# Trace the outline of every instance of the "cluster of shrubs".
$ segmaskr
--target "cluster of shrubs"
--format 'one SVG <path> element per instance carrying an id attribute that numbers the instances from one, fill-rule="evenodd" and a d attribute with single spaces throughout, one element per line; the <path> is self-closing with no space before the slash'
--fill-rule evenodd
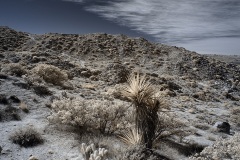
<path id="1" fill-rule="evenodd" d="M 126 104 L 108 101 L 106 100 L 87 100 L 79 98 L 72 98 L 74 99 L 69 99 L 55 100 L 51 106 L 53 110 L 52 115 L 48 117 L 50 121 L 55 122 L 59 122 L 63 124 L 74 126 L 80 129 L 87 131 L 99 131 L 102 133 L 115 133 L 120 131 L 132 125 L 131 122 L 132 114 L 132 108 L 127 106 Z"/>
<path id="2" fill-rule="evenodd" d="M 39 64 L 31 70 L 32 75 L 37 76 L 44 80 L 45 82 L 50 83 L 56 85 L 63 85 L 63 84 L 67 79 L 68 81 L 68 76 L 66 72 L 60 69 L 59 68 L 52 65 L 44 64 Z"/>
<path id="3" fill-rule="evenodd" d="M 30 71 L 20 63 L 9 63 L 1 66 L 1 72 L 6 73 L 4 74 L 12 75 L 20 77 L 24 75 L 26 75 L 29 82 L 30 80 L 32 84 L 33 83 L 40 82 L 40 83 L 44 81 L 52 84 L 61 86 L 64 82 L 68 80 L 68 76 L 67 72 L 55 66 L 46 64 L 38 64 L 32 69 Z"/>
<path id="4" fill-rule="evenodd" d="M 238 133 L 232 137 L 228 139 L 219 139 L 216 143 L 211 146 L 207 147 L 199 154 L 193 155 L 195 156 L 190 157 L 191 160 L 207 160 L 212 159 L 216 160 L 225 159 L 233 159 L 235 160 L 240 159 L 240 134 Z"/>
<path id="5" fill-rule="evenodd" d="M 26 128 L 19 129 L 12 133 L 10 137 L 10 140 L 14 143 L 15 143 L 23 147 L 28 147 L 35 146 L 44 142 L 44 141 L 40 133 L 35 129 L 30 127 L 26 127 Z"/>
<path id="6" fill-rule="evenodd" d="M 3 64 L 1 72 L 5 73 L 9 75 L 14 75 L 20 77 L 23 75 L 27 74 L 27 71 L 25 67 L 18 63 L 9 63 L 4 65 Z"/>

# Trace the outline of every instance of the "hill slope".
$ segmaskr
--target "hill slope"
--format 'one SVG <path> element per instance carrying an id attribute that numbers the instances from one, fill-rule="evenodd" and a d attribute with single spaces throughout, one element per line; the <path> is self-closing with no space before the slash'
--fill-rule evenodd
<path id="1" fill-rule="evenodd" d="M 240 131 L 239 119 L 240 93 L 240 66 L 231 63 L 227 63 L 189 51 L 183 48 L 151 43 L 142 38 L 132 38 L 122 35 L 94 34 L 80 35 L 50 33 L 52 34 L 37 35 L 15 31 L 7 27 L 0 27 L 0 86 L 0 108 L 0 134 L 4 136 L 0 141 L 0 145 L 3 149 L 0 159 L 27 159 L 31 154 L 41 159 L 82 159 L 78 149 L 80 145 L 76 132 L 70 132 L 67 128 L 60 130 L 56 124 L 49 123 L 47 118 L 51 113 L 51 103 L 55 100 L 80 98 L 84 100 L 105 100 L 114 103 L 122 103 L 126 105 L 131 105 L 118 93 L 119 89 L 126 83 L 128 74 L 134 71 L 147 75 L 149 79 L 156 87 L 165 100 L 169 101 L 169 105 L 175 117 L 184 123 L 192 133 L 182 137 L 185 144 L 196 144 L 202 146 L 212 145 L 220 137 L 230 137 L 232 136 L 214 131 L 216 122 L 228 122 L 231 126 L 231 133 Z M 20 148 L 9 140 L 9 136 L 13 131 L 28 126 L 34 126 L 46 140 L 43 144 L 30 149 L 26 148 Z M 47 64 L 56 67 L 68 75 L 58 84 L 60 77 L 55 77 L 55 81 L 49 81 L 41 76 L 37 78 L 36 71 L 41 64 Z M 179 149 L 167 143 L 157 147 L 160 153 L 171 159 L 188 158 Z M 117 153 L 118 146 L 113 147 L 110 141 L 121 144 L 115 137 L 106 137 L 102 138 L 111 152 Z M 23 104 L 14 101 L 14 96 L 29 107 L 29 113 L 25 113 L 18 108 Z M 14 114 L 18 115 L 18 121 L 14 118 Z M 110 154 L 110 158 L 115 157 Z"/>

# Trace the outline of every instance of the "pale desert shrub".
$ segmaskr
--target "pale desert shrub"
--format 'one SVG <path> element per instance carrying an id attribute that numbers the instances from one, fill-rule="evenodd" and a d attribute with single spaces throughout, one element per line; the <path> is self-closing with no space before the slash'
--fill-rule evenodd
<path id="1" fill-rule="evenodd" d="M 43 139 L 39 132 L 38 132 L 33 128 L 28 127 L 26 128 L 17 130 L 13 133 L 10 136 L 10 140 L 14 143 L 21 145 L 19 146 L 28 147 L 33 146 L 43 143 L 44 140 Z"/>
<path id="2" fill-rule="evenodd" d="M 2 66 L 2 70 L 1 70 L 2 72 L 10 75 L 14 75 L 20 77 L 23 75 L 27 74 L 27 71 L 21 64 L 17 63 L 8 63 L 10 64 L 6 64 Z"/>
<path id="3" fill-rule="evenodd" d="M 240 159 L 240 133 L 236 133 L 234 136 L 228 139 L 221 139 L 217 140 L 217 142 L 211 146 L 207 147 L 199 154 L 193 155 L 195 156 L 190 157 L 191 160 L 218 160 L 223 159 L 227 160 L 229 159 L 233 159 L 235 160 Z"/>
<path id="4" fill-rule="evenodd" d="M 170 160 L 170 159 L 160 154 L 155 150 L 151 149 L 147 149 L 143 146 L 141 145 L 137 145 L 139 146 L 133 146 L 129 148 L 124 152 L 120 154 L 115 157 L 116 160 Z"/>
<path id="5" fill-rule="evenodd" d="M 113 133 L 121 130 L 129 126 L 131 122 L 131 109 L 126 105 L 115 102 L 103 100 L 86 100 L 78 98 L 68 99 L 57 100 L 52 103 L 52 108 L 53 110 L 52 114 L 49 118 L 50 121 L 57 122 L 64 124 L 70 125 L 81 128 L 87 131 L 93 131 L 97 130 L 103 133 Z"/>
<path id="6" fill-rule="evenodd" d="M 236 123 L 237 126 L 240 127 L 240 108 L 238 107 L 236 107 L 232 109 L 231 112 L 231 116 L 230 114 L 231 120 L 232 121 L 235 123 Z"/>
<path id="7" fill-rule="evenodd" d="M 33 76 L 36 75 L 43 79 L 45 82 L 54 84 L 55 85 L 62 85 L 64 81 L 68 80 L 68 76 L 67 73 L 59 68 L 52 65 L 44 64 L 41 64 L 37 65 L 37 66 L 33 68 L 31 72 L 32 72 Z"/>
<path id="8" fill-rule="evenodd" d="M 167 112 L 158 112 L 158 122 L 156 127 L 154 143 L 156 143 L 160 141 L 171 137 L 172 136 L 177 136 L 181 138 L 186 135 L 187 135 L 189 131 L 186 129 L 186 125 L 180 120 L 176 118 L 175 117 L 174 115 Z"/>

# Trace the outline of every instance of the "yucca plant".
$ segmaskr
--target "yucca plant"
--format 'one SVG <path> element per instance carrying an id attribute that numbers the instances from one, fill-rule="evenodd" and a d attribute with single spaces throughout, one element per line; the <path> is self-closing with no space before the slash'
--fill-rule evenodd
<path id="1" fill-rule="evenodd" d="M 128 98 L 132 102 L 134 106 L 136 111 L 135 116 L 135 124 L 137 132 L 141 135 L 142 140 L 140 141 L 148 148 L 152 148 L 152 143 L 154 140 L 155 136 L 155 132 L 158 119 L 158 114 L 157 114 L 159 107 L 160 103 L 159 102 L 155 97 L 156 92 L 153 86 L 146 78 L 146 76 L 140 76 L 138 72 L 137 74 L 132 73 L 128 78 L 128 85 L 124 87 L 122 91 L 122 95 Z"/>

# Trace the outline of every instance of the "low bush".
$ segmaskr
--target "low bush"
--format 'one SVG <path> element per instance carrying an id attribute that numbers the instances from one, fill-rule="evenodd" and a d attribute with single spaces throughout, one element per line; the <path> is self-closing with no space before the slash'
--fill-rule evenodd
<path id="1" fill-rule="evenodd" d="M 231 121 L 235 123 L 239 128 L 240 126 L 240 108 L 238 107 L 236 107 L 232 109 L 231 112 L 231 116 L 230 114 Z"/>
<path id="2" fill-rule="evenodd" d="M 4 65 L 2 70 L 0 71 L 6 74 L 13 75 L 20 77 L 23 75 L 27 74 L 27 70 L 20 64 L 18 63 L 8 63 L 10 64 L 6 64 Z"/>
<path id="3" fill-rule="evenodd" d="M 10 136 L 10 140 L 14 143 L 18 144 L 23 147 L 29 147 L 37 145 L 43 143 L 43 139 L 41 135 L 34 129 L 29 127 L 30 128 L 26 127 L 28 128 L 20 129 L 16 131 Z"/>
<path id="4" fill-rule="evenodd" d="M 40 85 L 35 85 L 32 87 L 35 93 L 40 96 L 45 97 L 43 96 L 48 96 L 52 95 L 52 93 L 46 86 Z"/>
<path id="5" fill-rule="evenodd" d="M 52 65 L 44 64 L 39 64 L 30 71 L 33 73 L 31 74 L 36 75 L 43 79 L 45 82 L 54 84 L 55 85 L 61 85 L 65 82 L 64 81 L 68 80 L 68 76 L 67 73 L 59 68 Z"/>
<path id="6" fill-rule="evenodd" d="M 157 151 L 145 148 L 144 146 L 139 145 L 137 146 L 133 146 L 129 148 L 123 153 L 119 155 L 118 154 L 116 158 L 114 159 L 118 160 L 170 160 L 170 159 L 158 153 Z"/>
<path id="7" fill-rule="evenodd" d="M 191 160 L 198 160 L 221 159 L 233 159 L 235 160 L 240 159 L 240 133 L 236 133 L 234 136 L 228 139 L 219 139 L 216 143 L 211 146 L 207 147 L 199 154 L 193 155 L 195 156 L 190 157 Z"/>
<path id="8" fill-rule="evenodd" d="M 170 136 L 175 136 L 182 137 L 188 134 L 188 130 L 186 130 L 186 125 L 180 120 L 176 118 L 175 117 L 175 116 L 167 112 L 168 113 L 163 112 L 159 112 L 158 115 L 158 122 L 156 127 L 154 143 L 156 143 L 160 141 L 172 137 Z"/>
<path id="9" fill-rule="evenodd" d="M 51 116 L 49 116 L 49 120 L 53 122 L 59 122 L 63 124 L 71 125 L 77 127 L 86 131 L 94 131 L 98 130 L 102 133 L 115 133 L 124 129 L 131 125 L 131 118 L 132 108 L 127 106 L 126 104 L 121 104 L 116 102 L 103 100 L 86 100 L 78 98 L 68 99 L 57 100 L 52 103 L 52 107 L 53 111 Z"/>

